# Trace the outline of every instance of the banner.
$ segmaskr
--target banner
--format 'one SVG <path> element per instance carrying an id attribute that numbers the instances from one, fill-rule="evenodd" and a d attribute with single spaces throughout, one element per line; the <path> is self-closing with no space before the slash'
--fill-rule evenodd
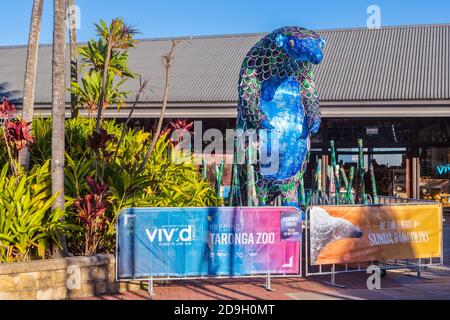
<path id="1" fill-rule="evenodd" d="M 239 208 L 223 207 L 221 208 L 145 208 L 125 210 L 118 218 L 118 279 L 135 279 L 153 276 L 204 276 L 213 275 L 234 276 L 256 274 L 299 274 L 299 247 L 302 233 L 300 212 L 294 208 Z"/>
<path id="2" fill-rule="evenodd" d="M 375 261 L 389 259 L 407 259 L 440 257 L 442 250 L 442 222 L 441 207 L 437 205 L 405 205 L 387 206 L 333 206 L 313 207 L 310 212 L 310 254 L 311 264 L 316 265 Z"/>

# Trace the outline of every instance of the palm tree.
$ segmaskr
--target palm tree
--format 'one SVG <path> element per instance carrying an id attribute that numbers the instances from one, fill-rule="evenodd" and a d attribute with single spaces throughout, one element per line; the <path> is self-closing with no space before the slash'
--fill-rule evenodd
<path id="1" fill-rule="evenodd" d="M 66 86 L 65 83 L 66 58 L 65 54 L 66 48 L 66 0 L 54 0 L 54 15 L 53 38 L 52 80 L 52 148 L 51 172 L 52 186 L 52 194 L 58 195 L 53 206 L 53 210 L 64 210 L 64 165 L 65 135 L 64 131 Z M 65 246 L 63 236 L 63 255 L 65 252 Z"/>
<path id="2" fill-rule="evenodd" d="M 78 61 L 76 44 L 77 40 L 76 39 L 77 35 L 76 30 L 77 26 L 76 23 L 75 0 L 68 0 L 67 5 L 68 3 L 68 16 L 69 24 L 70 50 L 71 72 L 71 83 L 78 83 Z M 78 107 L 77 95 L 71 92 L 71 114 L 72 118 L 77 117 L 79 112 Z"/>
<path id="3" fill-rule="evenodd" d="M 105 41 L 106 49 L 102 73 L 102 78 L 100 96 L 97 106 L 96 132 L 99 133 L 100 131 L 103 115 L 103 106 L 107 88 L 110 71 L 110 61 L 116 50 L 127 50 L 133 47 L 136 42 L 133 38 L 137 31 L 132 27 L 126 24 L 123 19 L 117 18 L 112 20 L 109 26 L 102 20 L 96 25 L 98 34 Z"/>
<path id="4" fill-rule="evenodd" d="M 22 119 L 27 122 L 32 122 L 34 111 L 35 85 L 36 81 L 36 74 L 38 59 L 38 54 L 40 30 L 41 21 L 43 6 L 43 0 L 34 0 L 33 3 L 28 41 L 26 68 L 24 82 L 23 96 Z M 19 160 L 21 165 L 27 168 L 29 164 L 29 148 L 28 145 L 20 151 Z"/>

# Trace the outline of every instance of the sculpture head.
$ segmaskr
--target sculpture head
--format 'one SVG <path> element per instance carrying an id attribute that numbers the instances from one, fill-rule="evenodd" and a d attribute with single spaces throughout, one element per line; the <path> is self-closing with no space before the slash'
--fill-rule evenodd
<path id="1" fill-rule="evenodd" d="M 294 27 L 284 27 L 274 31 L 276 46 L 281 49 L 298 62 L 309 62 L 313 64 L 320 64 L 323 58 L 323 50 L 326 44 L 325 40 L 316 33 L 310 30 L 304 28 Z"/>

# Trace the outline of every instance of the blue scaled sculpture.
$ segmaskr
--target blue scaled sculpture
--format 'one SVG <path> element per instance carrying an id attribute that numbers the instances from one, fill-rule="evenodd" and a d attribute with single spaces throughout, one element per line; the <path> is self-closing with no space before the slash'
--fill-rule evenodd
<path id="1" fill-rule="evenodd" d="M 325 40 L 313 31 L 298 27 L 283 27 L 264 37 L 247 54 L 242 64 L 239 83 L 239 99 L 235 147 L 235 159 L 233 172 L 232 199 L 231 204 L 237 206 L 251 206 L 271 204 L 277 197 L 281 196 L 281 206 L 298 206 L 298 188 L 302 174 L 307 166 L 307 157 L 310 147 L 310 137 L 319 131 L 321 119 L 320 107 L 312 69 L 312 64 L 319 64 L 322 60 Z"/>

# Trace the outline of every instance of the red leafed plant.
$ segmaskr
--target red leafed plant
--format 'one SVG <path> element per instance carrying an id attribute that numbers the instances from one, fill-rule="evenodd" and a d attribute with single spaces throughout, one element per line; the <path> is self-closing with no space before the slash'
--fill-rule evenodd
<path id="1" fill-rule="evenodd" d="M 102 128 L 101 128 L 99 132 L 94 131 L 92 135 L 88 139 L 88 145 L 95 154 L 99 155 L 103 155 L 103 156 L 107 161 L 111 157 L 112 153 L 107 151 L 107 147 L 109 143 L 116 141 L 116 139 L 114 135 L 110 134 L 108 134 L 106 130 Z"/>
<path id="2" fill-rule="evenodd" d="M 34 140 L 31 133 L 31 124 L 19 119 L 13 119 L 16 111 L 14 104 L 10 103 L 5 97 L 2 104 L 0 104 L 0 118 L 4 119 L 3 130 L 1 130 L 3 134 L 3 139 L 7 150 L 11 168 L 15 175 L 18 175 L 20 166 L 18 165 L 16 157 L 18 152 L 24 148 L 28 144 L 33 144 Z"/>
<path id="3" fill-rule="evenodd" d="M 79 223 L 85 231 L 85 250 L 84 254 L 87 256 L 94 255 L 104 238 L 104 235 L 108 227 L 108 219 L 106 215 L 108 204 L 106 199 L 109 192 L 107 185 L 98 183 L 91 177 L 87 177 L 86 180 L 92 191 L 92 192 L 83 197 L 77 198 L 74 203 L 76 210 L 76 216 Z"/>
<path id="4" fill-rule="evenodd" d="M 176 135 L 172 134 L 171 140 L 172 144 L 176 146 L 181 140 L 184 134 L 184 133 L 189 132 L 192 130 L 194 124 L 193 122 L 189 122 L 185 119 L 179 119 L 169 123 L 169 125 L 161 132 L 161 136 L 167 135 L 171 132 L 176 132 Z"/>
<path id="5" fill-rule="evenodd" d="M 185 119 L 180 119 L 173 121 L 169 124 L 172 130 L 183 130 L 190 131 L 193 127 L 194 122 L 189 122 Z"/>
<path id="6" fill-rule="evenodd" d="M 22 120 L 8 120 L 5 124 L 6 137 L 9 145 L 16 151 L 22 150 L 28 143 L 33 144 L 34 140 L 31 133 L 30 124 Z"/>
<path id="7" fill-rule="evenodd" d="M 0 118 L 7 119 L 11 119 L 16 111 L 14 104 L 10 103 L 4 96 L 3 101 L 3 102 L 4 103 L 0 104 Z"/>

